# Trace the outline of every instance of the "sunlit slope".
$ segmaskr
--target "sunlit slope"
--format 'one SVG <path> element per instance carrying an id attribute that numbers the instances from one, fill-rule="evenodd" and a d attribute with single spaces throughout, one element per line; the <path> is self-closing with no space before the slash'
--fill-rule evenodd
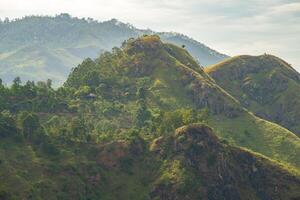
<path id="1" fill-rule="evenodd" d="M 205 71 L 211 75 L 219 85 L 240 101 L 242 105 L 261 117 L 279 124 L 299 135 L 300 131 L 299 123 L 300 117 L 300 74 L 288 64 L 284 61 L 274 56 L 268 55 L 263 55 L 261 56 L 238 56 L 207 68 Z"/>
<path id="2" fill-rule="evenodd" d="M 300 139 L 291 132 L 280 126 L 261 119 L 252 114 L 242 107 L 239 102 L 220 87 L 203 70 L 184 49 L 177 47 L 173 45 L 165 44 L 156 36 L 147 36 L 134 40 L 130 40 L 124 45 L 122 49 L 115 49 L 112 53 L 108 53 L 93 61 L 89 59 L 85 61 L 75 69 L 70 75 L 64 86 L 69 87 L 80 88 L 86 84 L 95 91 L 99 90 L 99 86 L 110 88 L 110 99 L 116 98 L 127 103 L 129 110 L 131 105 L 134 105 L 136 101 L 130 100 L 130 93 L 136 85 L 142 82 L 146 92 L 147 105 L 153 110 L 158 109 L 167 111 L 182 108 L 191 108 L 199 111 L 205 108 L 209 110 L 209 117 L 208 124 L 213 127 L 219 136 L 228 140 L 232 143 L 239 146 L 248 148 L 274 159 L 295 167 L 299 169 L 300 165 Z"/>

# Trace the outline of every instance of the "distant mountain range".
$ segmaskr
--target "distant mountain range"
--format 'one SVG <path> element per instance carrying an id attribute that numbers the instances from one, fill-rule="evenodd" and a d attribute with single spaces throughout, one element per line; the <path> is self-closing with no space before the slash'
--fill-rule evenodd
<path id="1" fill-rule="evenodd" d="M 61 14 L 54 17 L 44 16 L 30 16 L 10 21 L 0 22 L 0 78 L 5 82 L 10 83 L 16 76 L 20 76 L 23 81 L 28 80 L 34 80 L 36 81 L 48 79 L 52 79 L 55 85 L 61 85 L 65 80 L 71 69 L 87 57 L 96 58 L 102 51 L 108 51 L 115 46 L 119 47 L 126 39 L 146 34 L 158 34 L 163 41 L 173 43 L 181 46 L 183 45 L 202 66 L 214 64 L 229 57 L 216 51 L 197 41 L 179 33 L 165 32 L 157 32 L 150 30 L 146 30 L 138 29 L 131 25 L 123 23 L 115 19 L 103 22 L 99 22 L 92 19 L 81 19 L 73 17 L 67 14 Z"/>

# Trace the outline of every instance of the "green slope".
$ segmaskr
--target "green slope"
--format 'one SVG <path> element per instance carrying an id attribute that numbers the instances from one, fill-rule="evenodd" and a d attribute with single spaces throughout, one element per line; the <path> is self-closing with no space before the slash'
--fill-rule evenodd
<path id="1" fill-rule="evenodd" d="M 300 129 L 299 125 L 300 115 L 298 111 L 300 108 L 300 74 L 284 61 L 274 56 L 268 55 L 264 55 L 262 56 L 238 56 L 205 69 L 205 71 L 213 77 L 219 85 L 240 101 L 242 105 L 261 117 L 279 124 L 299 135 L 300 133 Z"/>
<path id="2" fill-rule="evenodd" d="M 70 71 L 72 67 L 77 65 L 83 59 L 72 53 L 77 51 L 73 49 L 56 48 L 58 49 L 44 47 L 40 45 L 30 45 L 13 50 L 13 51 L 0 54 L 0 77 L 6 82 L 11 82 L 14 78 L 18 76 L 22 78 L 22 80 L 29 80 L 42 81 L 48 78 L 54 81 L 56 87 L 64 82 L 67 75 Z"/>
<path id="3" fill-rule="evenodd" d="M 135 40 L 129 40 L 123 49 L 115 50 L 115 52 L 101 57 L 95 61 L 87 60 L 70 74 L 65 86 L 79 88 L 84 85 L 90 86 L 92 90 L 101 96 L 103 94 L 99 90 L 99 85 L 108 87 L 110 92 L 110 98 L 117 98 L 122 102 L 125 110 L 131 110 L 136 104 L 136 99 L 132 95 L 131 91 L 136 91 L 141 82 L 144 82 L 143 86 L 146 91 L 146 104 L 153 113 L 158 109 L 165 111 L 170 111 L 178 109 L 193 109 L 199 112 L 205 108 L 209 110 L 209 114 L 208 124 L 214 128 L 219 136 L 228 140 L 238 146 L 245 147 L 274 159 L 282 162 L 299 169 L 300 165 L 300 139 L 291 132 L 280 126 L 256 117 L 241 106 L 238 101 L 221 88 L 198 66 L 190 55 L 183 49 L 175 46 L 162 43 L 157 36 L 146 36 Z"/>

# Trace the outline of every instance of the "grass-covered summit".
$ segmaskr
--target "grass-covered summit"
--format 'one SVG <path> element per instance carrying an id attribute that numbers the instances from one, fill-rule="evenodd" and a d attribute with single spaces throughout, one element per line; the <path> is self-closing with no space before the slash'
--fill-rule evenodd
<path id="1" fill-rule="evenodd" d="M 219 85 L 240 101 L 242 105 L 261 117 L 277 123 L 300 135 L 300 128 L 299 124 L 300 116 L 299 109 L 300 111 L 300 74 L 287 63 L 284 61 L 274 56 L 268 55 L 263 55 L 261 56 L 237 56 L 205 69 L 205 71 L 213 77 Z"/>

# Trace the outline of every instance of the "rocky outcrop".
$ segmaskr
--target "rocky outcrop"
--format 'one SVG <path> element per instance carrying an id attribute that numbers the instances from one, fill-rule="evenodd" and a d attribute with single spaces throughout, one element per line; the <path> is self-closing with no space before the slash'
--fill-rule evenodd
<path id="1" fill-rule="evenodd" d="M 228 200 L 259 199 L 263 200 L 276 199 L 295 199 L 300 198 L 300 179 L 290 174 L 270 161 L 260 156 L 255 155 L 247 151 L 221 143 L 214 133 L 212 129 L 204 125 L 195 124 L 177 129 L 175 135 L 162 142 L 161 139 L 155 141 L 155 152 L 168 159 L 171 164 L 165 169 L 165 173 L 172 177 L 166 180 L 166 175 L 162 175 L 158 180 L 153 188 L 151 195 L 152 199 L 168 199 L 176 200 L 191 199 Z M 192 177 L 191 180 L 185 177 Z M 169 151 L 165 150 L 170 147 Z M 175 165 L 173 163 L 181 163 Z"/>

